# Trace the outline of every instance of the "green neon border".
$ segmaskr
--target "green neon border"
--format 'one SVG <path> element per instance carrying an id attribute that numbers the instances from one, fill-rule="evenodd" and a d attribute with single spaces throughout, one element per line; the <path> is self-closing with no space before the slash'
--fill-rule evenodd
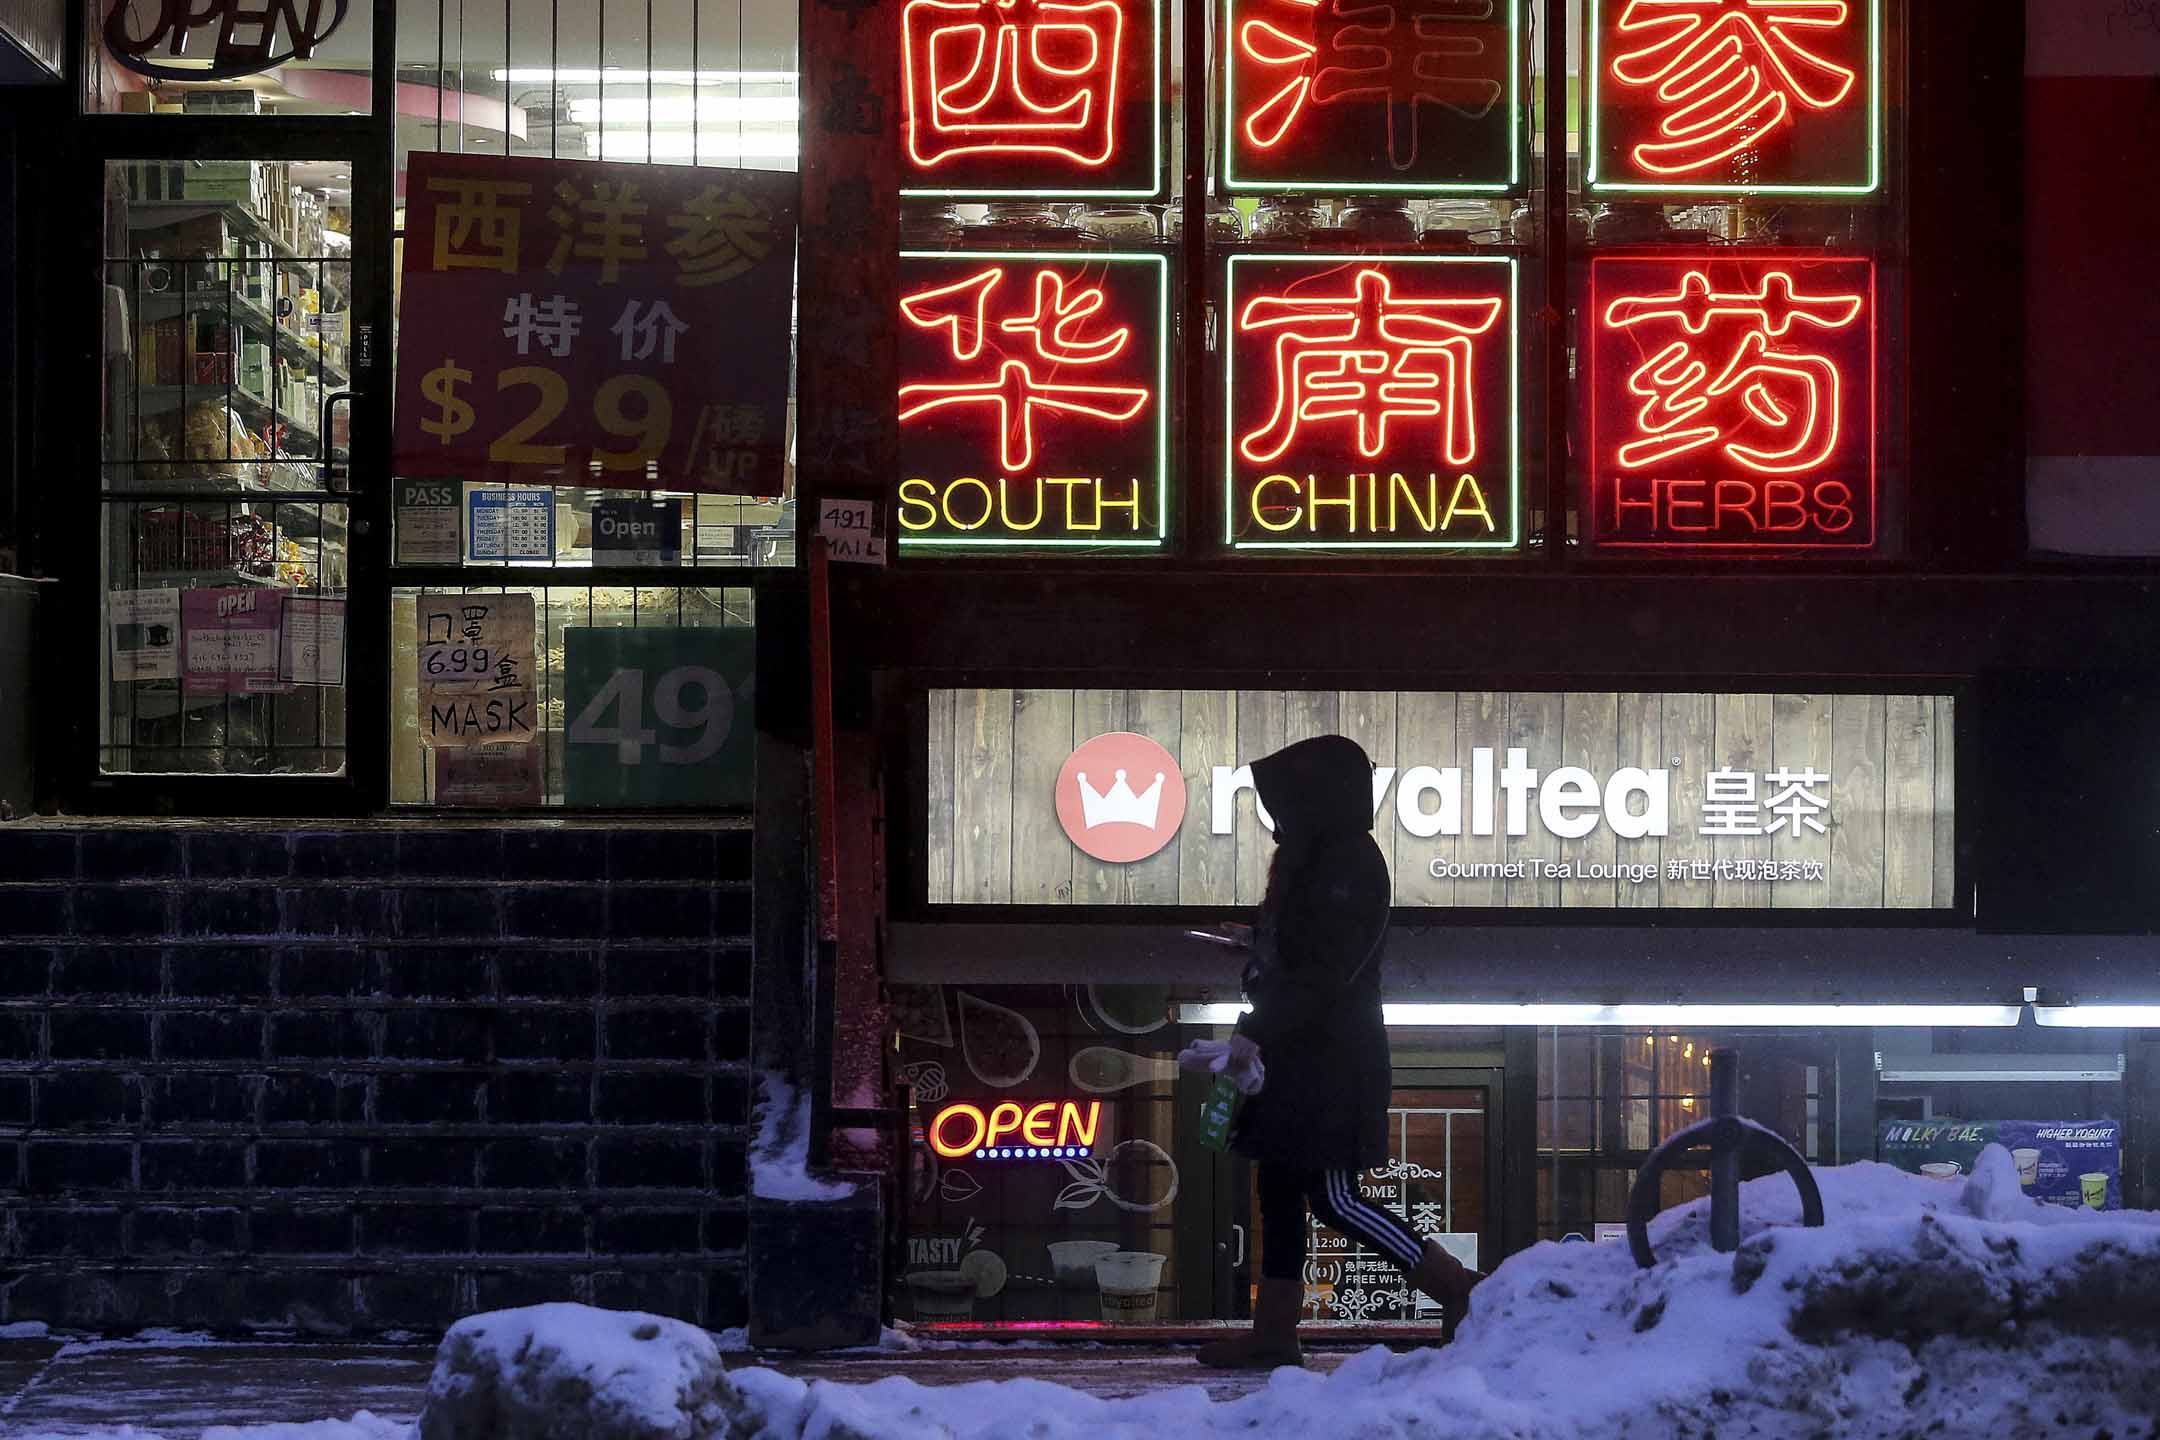
<path id="1" fill-rule="evenodd" d="M 1002 537 L 949 537 L 898 535 L 895 545 L 903 549 L 995 549 L 1016 550 L 1069 549 L 1162 549 L 1167 545 L 1169 517 L 1168 507 L 1169 453 L 1167 436 L 1169 401 L 1169 262 L 1166 256 L 1143 253 L 1072 250 L 1056 252 L 985 250 L 901 250 L 898 258 L 981 262 L 1001 260 L 1044 261 L 1089 265 L 1097 262 L 1150 264 L 1156 268 L 1158 311 L 1158 409 L 1156 432 L 1158 531 L 1154 539 L 1096 540 L 1015 539 Z"/>
<path id="2" fill-rule="evenodd" d="M 1223 101 L 1219 117 L 1223 136 L 1223 189 L 1230 193 L 1321 193 L 1456 195 L 1506 195 L 1520 189 L 1525 131 L 1521 109 L 1522 54 L 1520 29 L 1525 0 L 1506 0 L 1509 16 L 1508 112 L 1510 125 L 1509 178 L 1505 183 L 1476 181 L 1403 183 L 1357 182 L 1286 178 L 1240 180 L 1235 173 L 1235 65 L 1232 50 L 1238 0 L 1223 0 Z"/>
<path id="3" fill-rule="evenodd" d="M 1870 20 L 1870 62 L 1869 181 L 1863 185 L 1752 185 L 1730 184 L 1675 185 L 1667 183 L 1598 180 L 1597 167 L 1600 158 L 1599 123 L 1602 70 L 1599 49 L 1603 0 L 1590 0 L 1588 11 L 1588 135 L 1584 153 L 1584 193 L 1680 196 L 1723 195 L 1760 196 L 1786 195 L 1843 196 L 1873 196 L 1881 193 L 1884 138 L 1884 24 L 1882 0 L 1868 0 Z"/>
<path id="4" fill-rule="evenodd" d="M 1236 551 L 1314 550 L 1351 554 L 1380 550 L 1431 552 L 1519 550 L 1521 543 L 1520 267 L 1514 256 L 1445 256 L 1347 253 L 1325 254 L 1239 254 L 1229 258 L 1224 295 L 1225 336 L 1223 350 L 1224 425 L 1223 429 L 1225 546 Z M 1235 441 L 1234 396 L 1236 372 L 1235 339 L 1235 273 L 1239 262 L 1266 263 L 1295 262 L 1309 266 L 1342 268 L 1366 261 L 1400 264 L 1506 266 L 1509 278 L 1509 413 L 1510 463 L 1508 472 L 1510 529 L 1507 538 L 1478 541 L 1273 541 L 1236 539 Z"/>
<path id="5" fill-rule="evenodd" d="M 981 200 L 1012 198 L 1039 199 L 1119 199 L 1152 200 L 1165 194 L 1165 134 L 1164 97 L 1168 84 L 1168 33 L 1164 20 L 1162 0 L 1153 0 L 1154 33 L 1153 140 L 1153 185 L 1148 189 L 1064 187 L 1050 188 L 913 188 L 904 186 L 897 192 L 901 198 L 935 198 Z M 905 118 L 895 139 L 902 149 L 901 165 L 906 169 Z"/>

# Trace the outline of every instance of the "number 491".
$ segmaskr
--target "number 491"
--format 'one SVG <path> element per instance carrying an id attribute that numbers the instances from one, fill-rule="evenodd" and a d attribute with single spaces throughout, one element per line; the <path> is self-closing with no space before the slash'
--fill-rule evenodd
<path id="1" fill-rule="evenodd" d="M 657 744 L 658 762 L 668 765 L 698 764 L 712 757 L 725 741 L 732 725 L 733 693 L 717 671 L 701 666 L 682 666 L 663 671 L 652 691 L 652 705 L 660 723 L 672 730 L 697 732 L 689 745 Z M 646 673 L 641 667 L 617 669 L 570 724 L 567 740 L 573 744 L 614 744 L 620 765 L 641 765 L 646 747 L 659 740 L 655 731 L 645 726 Z M 701 702 L 694 706 L 685 704 L 684 691 L 694 687 L 701 693 Z M 617 713 L 614 725 L 603 722 L 611 710 Z"/>

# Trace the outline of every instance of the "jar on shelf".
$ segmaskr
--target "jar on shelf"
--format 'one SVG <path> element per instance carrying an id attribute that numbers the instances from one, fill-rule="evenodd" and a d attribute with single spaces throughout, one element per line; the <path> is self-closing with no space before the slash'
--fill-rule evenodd
<path id="1" fill-rule="evenodd" d="M 1234 242 L 1244 238 L 1244 222 L 1241 213 L 1231 205 L 1220 202 L 1209 202 L 1206 213 L 1205 227 L 1208 240 L 1218 242 Z M 1184 209 L 1181 197 L 1173 196 L 1165 212 L 1165 228 L 1168 238 L 1175 239 L 1182 235 L 1184 220 Z"/>
<path id="2" fill-rule="evenodd" d="M 1420 218 L 1420 240 L 1427 247 L 1457 249 L 1498 240 L 1505 233 L 1491 202 L 1479 200 L 1437 199 L 1427 203 Z"/>
<path id="3" fill-rule="evenodd" d="M 973 238 L 1044 236 L 1068 230 L 1065 219 L 1056 207 L 1043 202 L 1000 202 L 987 205 L 984 219 L 964 226 L 963 234 Z"/>
<path id="4" fill-rule="evenodd" d="M 1285 195 L 1269 197 L 1261 201 L 1255 214 L 1252 227 L 1252 238 L 1274 240 L 1303 238 L 1327 226 L 1330 218 L 1327 203 L 1308 196 Z"/>
<path id="5" fill-rule="evenodd" d="M 1414 243 L 1418 237 L 1418 226 L 1406 199 L 1386 196 L 1351 197 L 1345 204 L 1339 223 L 1341 229 L 1359 242 Z"/>
<path id="6" fill-rule="evenodd" d="M 1516 206 L 1509 217 L 1508 235 L 1515 244 L 1529 245 L 1535 242 L 1537 231 L 1536 212 L 1526 203 Z M 1593 233 L 1593 222 L 1591 209 L 1581 206 L 1571 206 L 1568 211 L 1568 243 L 1572 248 L 1587 247 Z"/>
<path id="7" fill-rule="evenodd" d="M 1159 223 L 1155 213 L 1140 204 L 1101 204 L 1086 206 L 1073 220 L 1086 238 L 1114 244 L 1152 245 L 1160 239 Z"/>

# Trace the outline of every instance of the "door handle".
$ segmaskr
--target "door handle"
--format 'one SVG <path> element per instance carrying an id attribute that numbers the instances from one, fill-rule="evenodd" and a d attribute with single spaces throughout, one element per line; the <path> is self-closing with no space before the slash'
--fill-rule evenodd
<path id="1" fill-rule="evenodd" d="M 356 393 L 348 389 L 330 393 L 322 399 L 318 414 L 318 441 L 322 466 L 322 484 L 325 491 L 342 492 L 350 487 L 339 482 L 347 479 L 349 474 L 349 446 L 342 453 L 333 445 L 331 417 L 334 410 L 341 404 L 351 407 Z"/>
<path id="2" fill-rule="evenodd" d="M 1233 1269 L 1244 1266 L 1246 1262 L 1247 1250 L 1246 1228 L 1242 1225 L 1233 1223 L 1230 1227 L 1235 1235 L 1237 1242 L 1236 1252 L 1231 1264 Z"/>

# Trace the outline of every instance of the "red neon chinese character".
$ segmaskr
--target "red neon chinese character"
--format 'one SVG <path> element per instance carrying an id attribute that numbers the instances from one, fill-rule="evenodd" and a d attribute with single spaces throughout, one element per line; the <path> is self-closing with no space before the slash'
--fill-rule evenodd
<path id="1" fill-rule="evenodd" d="M 1473 388 L 1474 358 L 1472 338 L 1490 331 L 1503 312 L 1502 298 L 1397 298 L 1387 273 L 1367 267 L 1357 272 L 1349 294 L 1259 296 L 1244 305 L 1237 322 L 1241 333 L 1274 331 L 1275 408 L 1266 422 L 1240 440 L 1240 451 L 1248 461 L 1264 465 L 1287 451 L 1304 425 L 1352 421 L 1360 455 L 1376 460 L 1385 450 L 1390 420 L 1441 422 L 1441 452 L 1449 465 L 1471 465 L 1478 450 Z"/>
<path id="2" fill-rule="evenodd" d="M 1097 334 L 1083 333 L 1089 321 L 1104 307 L 1105 295 L 1100 285 L 1068 292 L 1065 275 L 1047 268 L 1033 274 L 1033 309 L 991 322 L 991 298 L 1008 275 L 1004 266 L 994 266 L 953 283 L 916 292 L 900 302 L 904 319 L 923 330 L 943 330 L 952 359 L 965 363 L 982 357 L 990 332 L 1026 337 L 1030 360 L 1004 355 L 997 363 L 994 377 L 977 381 L 907 384 L 899 389 L 902 423 L 944 407 L 979 405 L 996 409 L 1000 436 L 1000 463 L 1007 473 L 1023 473 L 1033 465 L 1035 415 L 1038 408 L 1121 423 L 1137 417 L 1152 395 L 1147 387 L 1072 384 L 1039 377 L 1034 365 L 1097 365 L 1125 353 L 1133 335 L 1128 326 Z"/>
<path id="3" fill-rule="evenodd" d="M 1643 400 L 1636 417 L 1640 437 L 1620 446 L 1616 455 L 1623 469 L 1641 470 L 1713 444 L 1738 465 L 1765 475 L 1798 474 L 1821 466 L 1837 449 L 1841 432 L 1841 374 L 1835 361 L 1800 345 L 1796 326 L 1834 333 L 1860 321 L 1865 298 L 1858 294 L 1814 295 L 1800 293 L 1790 273 L 1769 271 L 1753 292 L 1716 292 L 1704 270 L 1689 270 L 1675 294 L 1618 297 L 1605 308 L 1604 323 L 1616 331 L 1659 322 L 1677 322 L 1686 335 L 1655 352 L 1629 375 L 1628 391 Z M 1697 342 L 1718 319 L 1744 326 L 1715 369 L 1697 352 Z"/>
<path id="4" fill-rule="evenodd" d="M 1857 83 L 1858 73 L 1807 48 L 1820 35 L 1845 27 L 1852 11 L 1847 0 L 1629 0 L 1616 26 L 1620 35 L 1640 42 L 1613 57 L 1609 73 L 1624 86 L 1652 88 L 1664 111 L 1655 139 L 1633 147 L 1633 158 L 1644 171 L 1659 176 L 1681 176 L 1707 169 L 1759 144 L 1771 132 L 1791 122 L 1795 105 L 1818 112 L 1833 109 L 1845 100 Z"/>
<path id="5" fill-rule="evenodd" d="M 1398 170 L 1409 169 L 1418 160 L 1418 106 L 1435 104 L 1471 119 L 1483 118 L 1502 99 L 1503 85 L 1483 72 L 1491 70 L 1486 39 L 1474 27 L 1492 23 L 1495 0 L 1323 0 L 1283 0 L 1293 11 L 1308 13 L 1313 38 L 1304 39 L 1266 20 L 1248 19 L 1238 29 L 1239 50 L 1257 65 L 1285 70 L 1287 76 L 1242 117 L 1246 140 L 1263 151 L 1276 147 L 1289 133 L 1308 103 L 1316 107 L 1351 101 L 1377 101 L 1386 108 L 1389 162 Z"/>
<path id="6" fill-rule="evenodd" d="M 1057 157 L 1092 169 L 1114 157 L 1125 22 L 1119 0 L 911 0 L 904 10 L 902 71 L 910 160 L 927 169 L 959 156 L 987 153 Z"/>

